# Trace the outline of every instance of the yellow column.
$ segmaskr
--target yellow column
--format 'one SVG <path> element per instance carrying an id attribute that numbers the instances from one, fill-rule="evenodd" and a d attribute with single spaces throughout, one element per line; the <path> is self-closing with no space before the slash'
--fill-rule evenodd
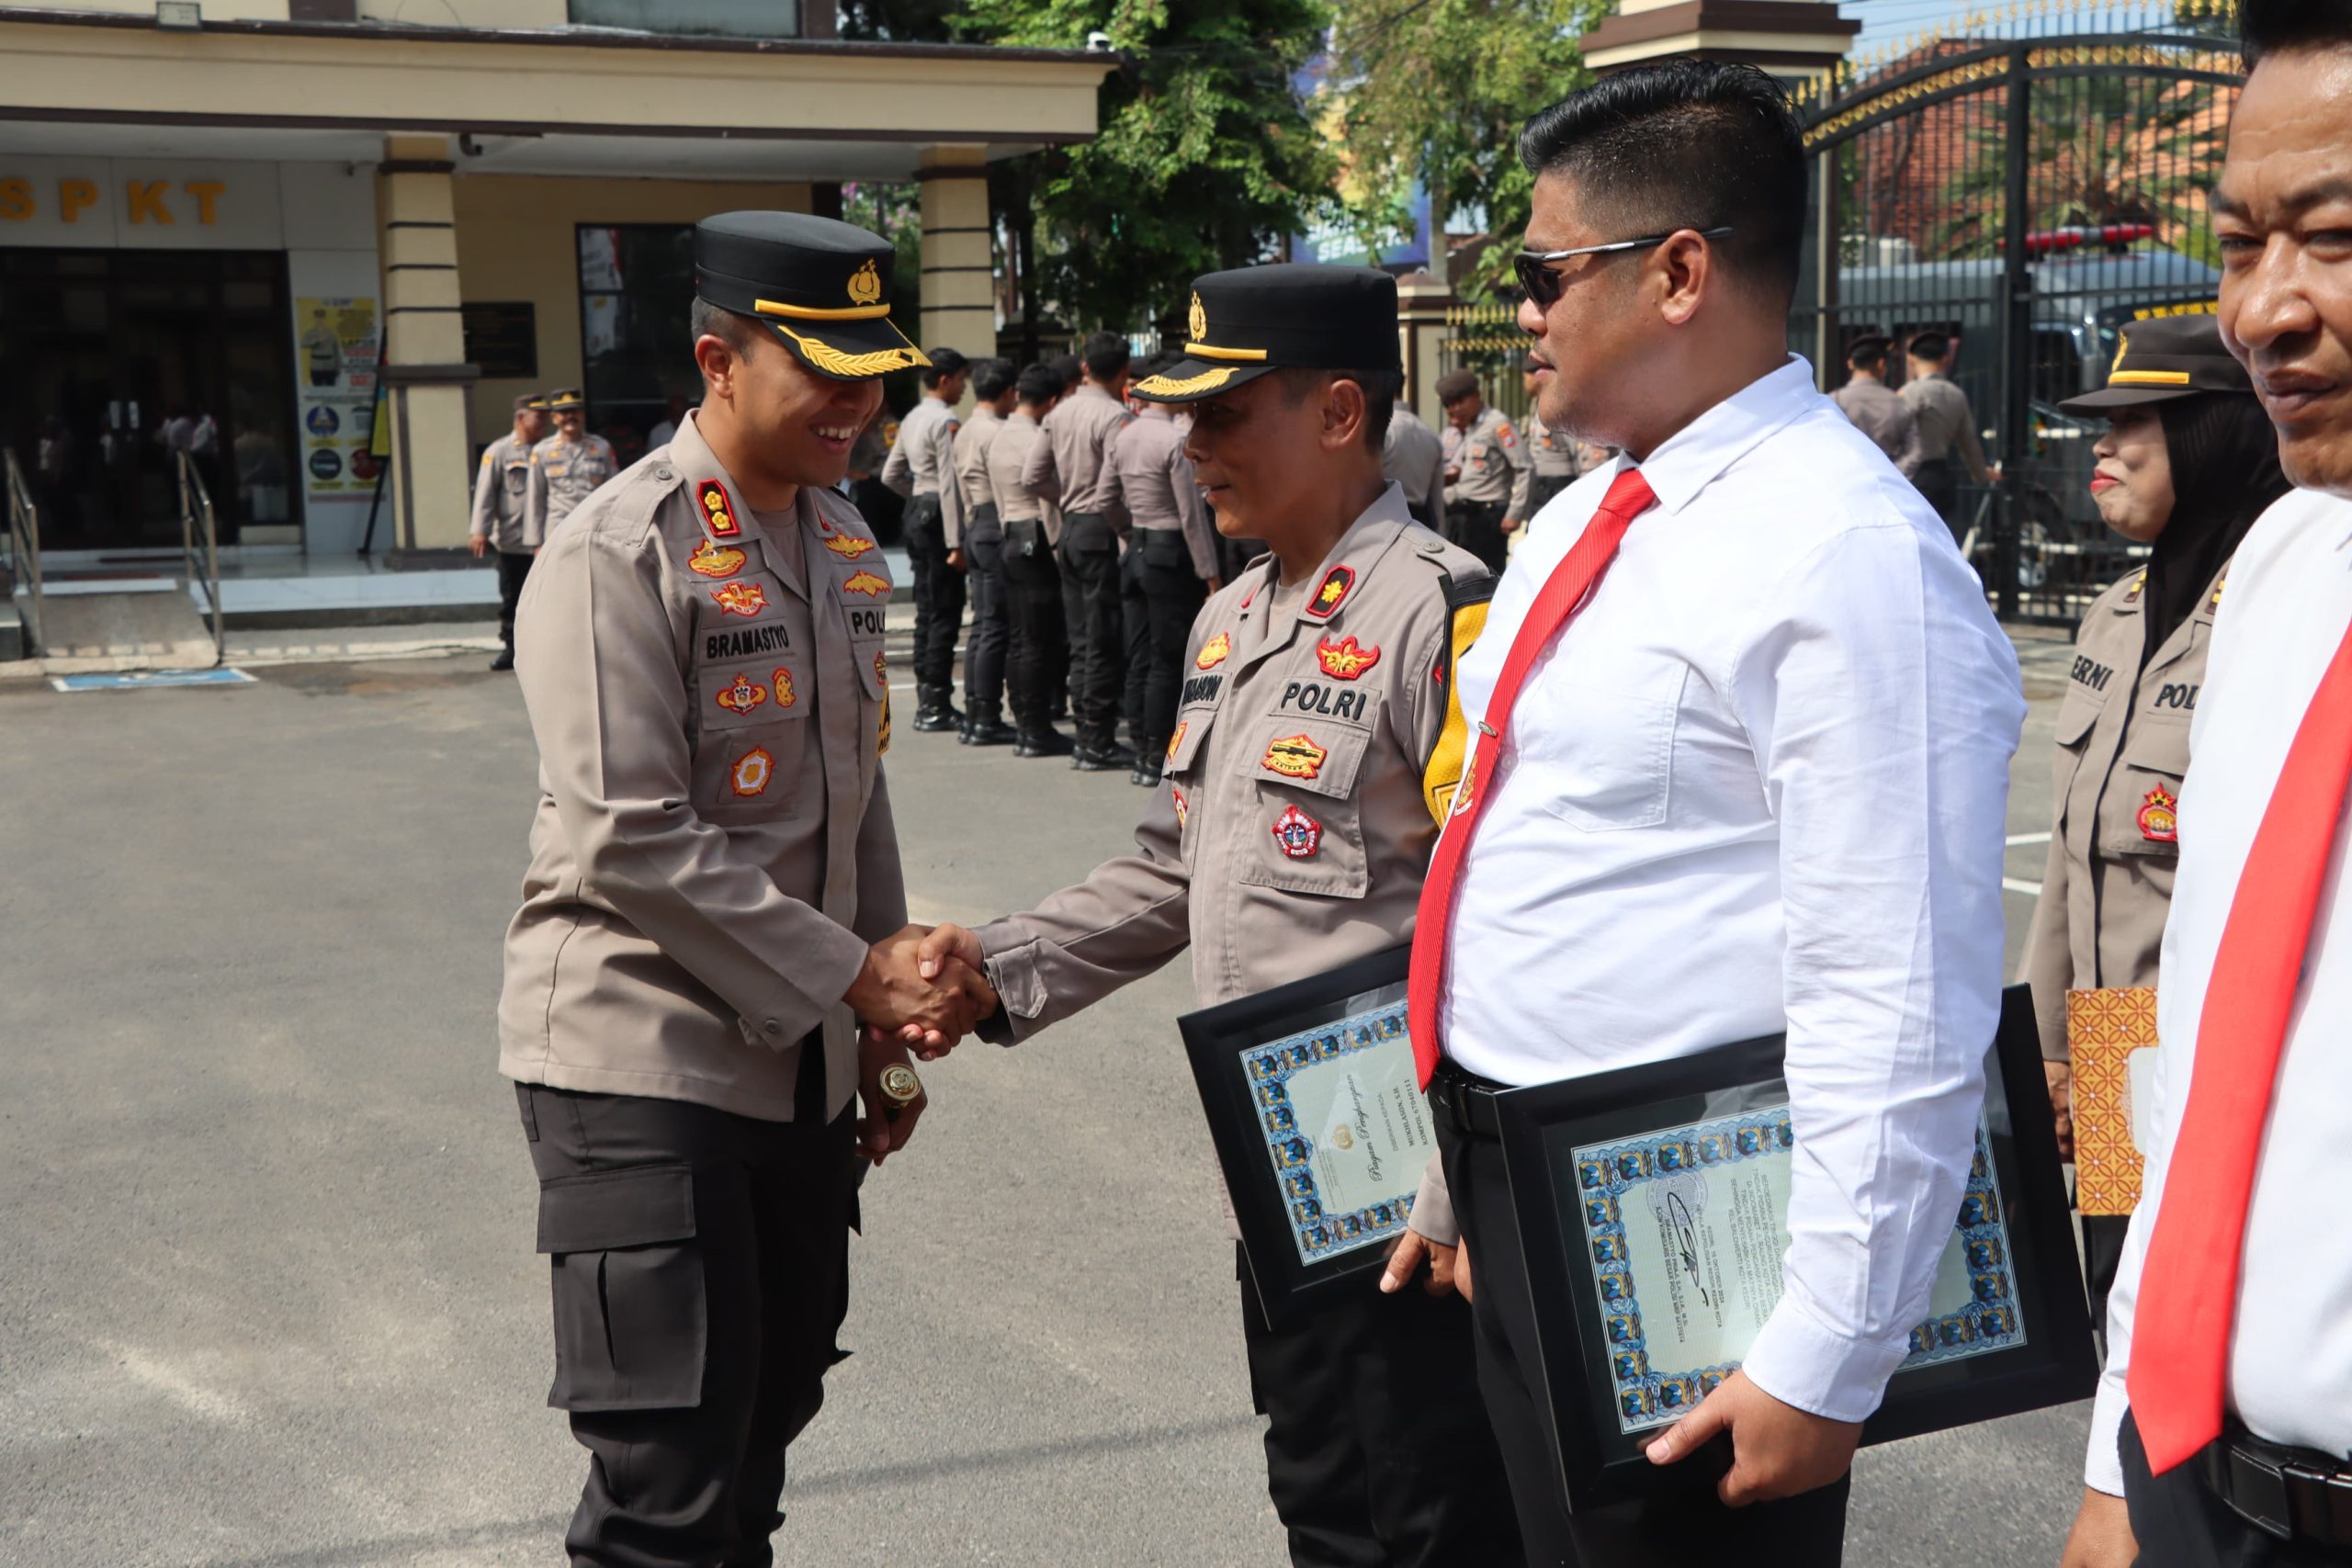
<path id="1" fill-rule="evenodd" d="M 479 371 L 465 361 L 449 151 L 446 136 L 390 135 L 379 171 L 379 221 L 386 329 L 381 365 L 392 424 L 390 471 L 395 547 L 401 550 L 454 549 L 466 544 L 472 478 L 468 422 L 468 391 Z"/>
<path id="2" fill-rule="evenodd" d="M 985 149 L 979 146 L 944 145 L 927 149 L 921 161 L 922 232 L 921 249 L 922 302 L 920 339 L 922 348 L 952 347 L 975 359 L 996 355 L 995 292 Z"/>

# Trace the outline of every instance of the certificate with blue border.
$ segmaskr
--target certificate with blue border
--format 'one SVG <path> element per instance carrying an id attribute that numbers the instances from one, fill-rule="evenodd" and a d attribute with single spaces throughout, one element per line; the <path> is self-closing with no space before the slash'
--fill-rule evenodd
<path id="1" fill-rule="evenodd" d="M 1187 1015 L 1180 1022 L 1261 1306 L 1270 1323 L 1281 1320 L 1294 1303 L 1336 1290 L 1373 1290 L 1365 1274 L 1379 1268 L 1408 1223 L 1424 1168 L 1436 1148 L 1435 1122 L 1420 1089 L 1405 1019 L 1409 948 L 1400 946 L 1341 966 L 1329 974 Z"/>
<path id="2" fill-rule="evenodd" d="M 1644 1446 L 1735 1371 L 1781 1296 L 1790 1182 L 1799 1140 L 1781 1066 L 1785 1039 L 1775 1035 L 1662 1063 L 1493 1094 L 1550 1406 L 1561 1488 L 1572 1511 L 1708 1484 L 1729 1462 L 1720 1440 L 1676 1467 L 1651 1466 Z M 1919 1322 L 1861 1440 L 1879 1443 L 2089 1397 L 2098 1376 L 2066 1193 L 2047 1102 L 2031 999 L 2021 986 L 2005 993 L 1969 1169 Z"/>

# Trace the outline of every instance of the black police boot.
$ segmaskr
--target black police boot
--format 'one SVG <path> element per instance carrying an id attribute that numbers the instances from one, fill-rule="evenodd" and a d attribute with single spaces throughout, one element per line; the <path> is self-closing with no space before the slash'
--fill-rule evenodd
<path id="1" fill-rule="evenodd" d="M 1072 764 L 1077 771 L 1094 772 L 1112 772 L 1131 770 L 1137 765 L 1136 752 L 1107 739 L 1095 745 L 1080 744 L 1074 748 Z"/>
<path id="2" fill-rule="evenodd" d="M 1161 781 L 1164 763 L 1164 747 L 1155 747 L 1148 744 L 1138 752 L 1138 759 L 1130 779 L 1131 784 L 1140 787 L 1156 788 Z"/>
<path id="3" fill-rule="evenodd" d="M 950 688 L 922 687 L 918 692 L 918 712 L 912 727 L 919 732 L 941 732 L 960 728 L 963 716 L 952 705 Z"/>
<path id="4" fill-rule="evenodd" d="M 1020 729 L 1015 741 L 1013 755 L 1022 758 L 1049 758 L 1071 755 L 1074 744 L 1069 737 L 1055 729 L 1047 723 Z"/>
<path id="5" fill-rule="evenodd" d="M 981 716 L 967 716 L 959 736 L 961 744 L 974 746 L 995 746 L 1014 743 L 1017 732 L 995 715 Z"/>
<path id="6" fill-rule="evenodd" d="M 489 667 L 493 671 L 512 671 L 514 667 L 514 645 L 511 639 L 503 644 L 500 652 L 496 655 Z"/>

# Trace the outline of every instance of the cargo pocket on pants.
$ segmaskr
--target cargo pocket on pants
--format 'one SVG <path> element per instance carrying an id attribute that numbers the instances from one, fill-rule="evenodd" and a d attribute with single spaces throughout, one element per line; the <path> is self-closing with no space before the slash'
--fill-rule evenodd
<path id="1" fill-rule="evenodd" d="M 537 1251 L 550 1255 L 557 1368 L 548 1404 L 571 1412 L 685 1408 L 699 1404 L 708 1335 L 704 1261 L 697 1247 L 692 1168 L 682 1164 L 591 1172 L 545 1181 L 540 1193 Z"/>

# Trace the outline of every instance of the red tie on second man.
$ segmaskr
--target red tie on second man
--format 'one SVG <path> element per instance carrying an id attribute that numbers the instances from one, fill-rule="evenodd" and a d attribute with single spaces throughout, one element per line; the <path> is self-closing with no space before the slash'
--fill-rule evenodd
<path id="1" fill-rule="evenodd" d="M 1632 521 L 1656 502 L 1654 491 L 1638 468 L 1627 468 L 1615 479 L 1580 537 L 1553 571 L 1532 604 L 1510 649 L 1489 702 L 1471 764 L 1457 789 L 1419 897 L 1408 978 L 1408 1020 L 1421 1088 L 1427 1089 L 1440 1056 L 1439 1010 L 1452 914 L 1464 861 L 1488 801 L 1489 784 L 1498 765 L 1515 700 L 1531 669 L 1586 600 L 1607 569 Z"/>
<path id="2" fill-rule="evenodd" d="M 2260 1144 L 2317 908 L 2352 775 L 2352 630 L 2347 630 L 2304 714 L 2248 852 L 2214 956 L 2199 1026 L 2193 1069 L 2141 1276 L 2127 1379 L 2130 1404 L 2153 1472 L 2161 1475 L 2222 1435 L 2231 1333 L 2241 1273 L 2246 1221 Z"/>

